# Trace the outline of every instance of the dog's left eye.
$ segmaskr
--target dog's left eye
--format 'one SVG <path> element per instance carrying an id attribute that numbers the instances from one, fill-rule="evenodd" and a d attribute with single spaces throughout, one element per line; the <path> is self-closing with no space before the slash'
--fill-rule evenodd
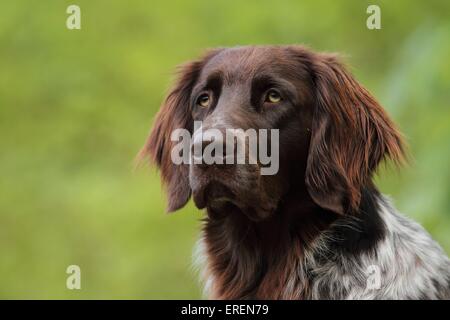
<path id="1" fill-rule="evenodd" d="M 274 89 L 270 89 L 266 94 L 265 98 L 265 102 L 272 103 L 278 103 L 283 100 L 282 99 L 281 95 L 278 91 Z"/>
<path id="2" fill-rule="evenodd" d="M 199 96 L 197 100 L 197 105 L 201 106 L 201 107 L 205 108 L 209 107 L 211 100 L 210 95 L 206 93 L 204 93 Z"/>

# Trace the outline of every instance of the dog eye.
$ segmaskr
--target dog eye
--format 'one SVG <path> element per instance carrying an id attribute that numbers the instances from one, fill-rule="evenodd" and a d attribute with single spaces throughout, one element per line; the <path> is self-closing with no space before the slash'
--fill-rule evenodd
<path id="1" fill-rule="evenodd" d="M 211 101 L 210 96 L 209 94 L 205 93 L 199 96 L 197 100 L 197 105 L 201 106 L 201 107 L 205 108 L 209 107 Z"/>
<path id="2" fill-rule="evenodd" d="M 270 89 L 267 93 L 265 98 L 265 102 L 272 103 L 279 103 L 282 99 L 282 98 L 279 92 L 274 89 Z"/>

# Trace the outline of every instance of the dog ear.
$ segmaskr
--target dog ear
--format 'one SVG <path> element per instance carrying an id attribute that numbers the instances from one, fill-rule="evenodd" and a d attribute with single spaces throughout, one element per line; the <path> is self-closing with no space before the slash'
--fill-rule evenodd
<path id="1" fill-rule="evenodd" d="M 340 214 L 349 213 L 357 209 L 361 199 L 361 189 L 371 182 L 372 174 L 382 160 L 388 157 L 398 164 L 404 159 L 404 148 L 401 136 L 384 110 L 367 90 L 359 84 L 338 60 L 336 56 L 328 54 L 316 54 L 311 64 L 315 94 L 315 107 L 312 125 L 312 133 L 306 171 L 305 180 L 310 196 L 320 206 Z"/>
<path id="2" fill-rule="evenodd" d="M 166 187 L 168 198 L 167 212 L 173 212 L 183 207 L 188 201 L 191 195 L 191 191 L 189 183 L 189 164 L 174 164 L 171 159 L 171 151 L 175 143 L 171 141 L 171 134 L 176 129 L 187 129 L 192 134 L 193 119 L 190 104 L 190 100 L 191 92 L 198 78 L 202 68 L 205 63 L 216 51 L 209 51 L 203 58 L 184 64 L 179 68 L 178 77 L 173 87 L 169 92 L 157 115 L 152 129 L 148 139 L 140 153 L 139 158 L 144 158 L 149 157 L 152 163 L 156 164 L 160 169 L 162 182 Z"/>

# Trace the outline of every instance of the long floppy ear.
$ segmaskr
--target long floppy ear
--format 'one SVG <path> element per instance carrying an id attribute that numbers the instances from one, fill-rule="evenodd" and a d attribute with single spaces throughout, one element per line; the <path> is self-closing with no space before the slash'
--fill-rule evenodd
<path id="1" fill-rule="evenodd" d="M 358 209 L 361 198 L 361 189 L 371 183 L 372 174 L 382 160 L 388 157 L 398 164 L 404 159 L 404 148 L 401 136 L 386 113 L 370 93 L 356 81 L 353 77 L 338 60 L 336 56 L 328 54 L 315 54 L 312 60 L 312 69 L 315 94 L 315 108 L 312 126 L 312 133 L 305 180 L 310 195 L 315 202 L 322 207 L 341 214 L 353 212 Z"/>
<path id="2" fill-rule="evenodd" d="M 190 105 L 190 100 L 191 92 L 205 63 L 216 51 L 209 51 L 203 58 L 185 64 L 180 67 L 177 80 L 173 87 L 169 92 L 156 117 L 152 130 L 146 143 L 139 154 L 139 158 L 145 158 L 149 156 L 152 163 L 156 164 L 160 168 L 162 181 L 166 188 L 168 195 L 168 199 L 167 212 L 173 212 L 183 207 L 188 201 L 191 194 L 191 190 L 189 184 L 189 164 L 184 164 L 176 165 L 171 160 L 171 150 L 175 143 L 170 140 L 172 132 L 176 129 L 187 129 L 192 133 L 193 120 Z"/>

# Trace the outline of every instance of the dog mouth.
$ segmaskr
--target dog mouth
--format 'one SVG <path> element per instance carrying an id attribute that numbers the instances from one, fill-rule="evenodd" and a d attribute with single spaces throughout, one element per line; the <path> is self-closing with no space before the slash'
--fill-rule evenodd
<path id="1" fill-rule="evenodd" d="M 209 183 L 204 187 L 197 191 L 193 192 L 193 200 L 198 209 L 206 209 L 207 213 L 210 218 L 217 218 L 232 214 L 243 215 L 247 216 L 248 219 L 254 221 L 259 221 L 270 214 L 272 212 L 263 212 L 266 211 L 244 203 L 238 200 L 238 197 L 241 192 L 236 192 L 226 185 L 220 182 L 214 181 Z"/>
<path id="2" fill-rule="evenodd" d="M 198 190 L 193 193 L 193 199 L 195 204 L 199 209 L 203 209 L 209 207 L 219 209 L 228 203 L 232 203 L 235 201 L 236 197 L 229 187 L 226 186 L 222 183 L 214 182 L 210 182 L 204 187 Z"/>

